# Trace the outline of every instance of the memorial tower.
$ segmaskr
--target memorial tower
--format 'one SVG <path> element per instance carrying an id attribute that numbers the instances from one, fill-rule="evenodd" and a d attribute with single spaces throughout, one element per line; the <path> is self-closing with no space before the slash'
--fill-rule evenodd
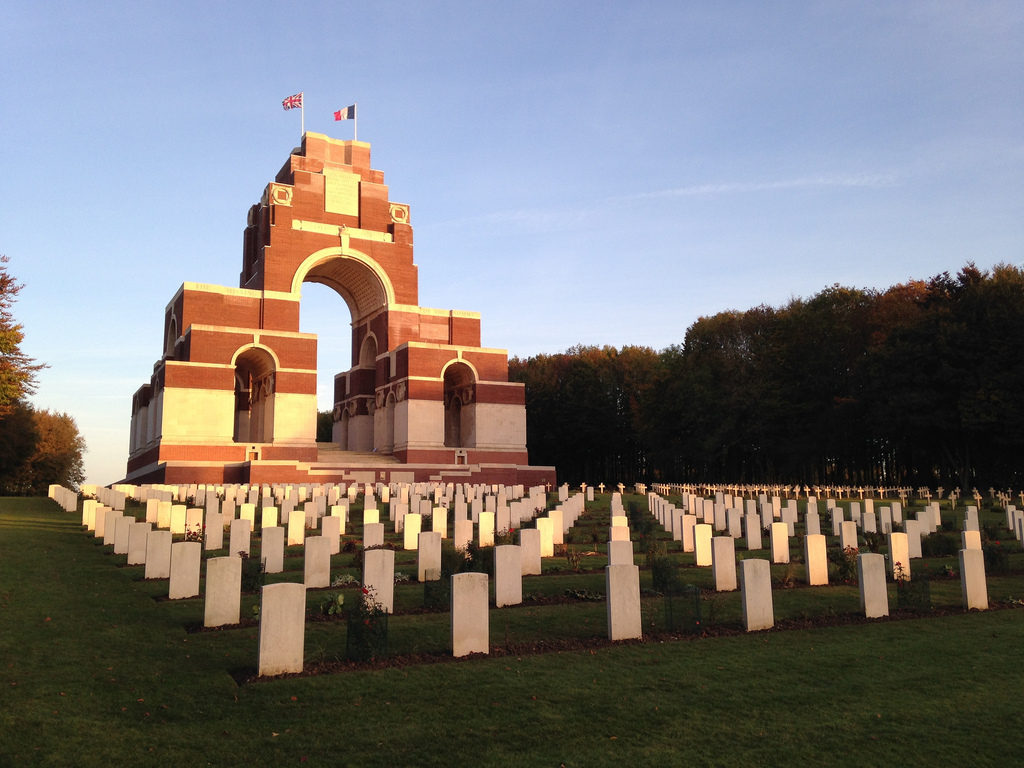
<path id="1" fill-rule="evenodd" d="M 382 171 L 371 169 L 369 144 L 307 133 L 247 215 L 239 288 L 184 283 L 164 310 L 163 353 L 150 378 L 133 396 L 127 482 L 305 482 L 449 480 L 456 482 L 555 483 L 554 467 L 528 467 L 524 385 L 508 381 L 507 351 L 481 347 L 479 313 L 420 307 L 409 206 L 391 201 Z M 351 310 L 352 367 L 334 377 L 333 444 L 316 444 L 317 336 L 299 331 L 302 286 L 311 281 L 335 289 Z"/>

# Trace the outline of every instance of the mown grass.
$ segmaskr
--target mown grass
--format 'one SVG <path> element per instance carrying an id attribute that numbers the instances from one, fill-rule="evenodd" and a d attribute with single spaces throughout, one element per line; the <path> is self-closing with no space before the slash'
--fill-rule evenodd
<path id="1" fill-rule="evenodd" d="M 442 662 L 237 685 L 231 674 L 256 666 L 256 628 L 190 633 L 185 629 L 202 621 L 202 600 L 160 601 L 167 584 L 142 581 L 142 569 L 130 567 L 81 530 L 78 518 L 41 499 L 1 499 L 0 521 L 0 765 L 400 765 L 434 766 L 769 765 L 1016 764 L 1024 709 L 1019 695 L 1024 679 L 1024 611 L 1007 610 L 838 627 L 610 646 L 555 653 L 448 661 L 448 614 L 398 615 L 390 623 L 390 648 L 401 653 L 435 654 Z M 605 636 L 604 603 L 527 604 L 491 612 L 491 644 Z M 855 586 L 774 591 L 777 618 L 858 611 Z M 603 575 L 549 571 L 526 581 L 524 591 L 557 596 L 569 587 L 603 593 Z M 306 662 L 328 661 L 344 653 L 344 623 L 310 623 L 306 633 Z M 1024 597 L 1024 577 L 992 577 L 988 588 L 993 599 Z M 959 605 L 959 580 L 932 581 L 936 605 Z M 737 621 L 738 595 L 714 597 L 717 622 Z M 399 610 L 422 604 L 422 586 L 410 583 L 396 589 Z M 645 598 L 645 622 L 659 623 L 660 599 Z M 708 569 L 684 568 L 687 580 L 708 586 Z M 301 579 L 301 558 L 290 558 L 283 579 Z M 310 610 L 336 589 L 309 593 Z M 343 573 L 351 555 L 342 555 L 332 572 Z M 242 616 L 256 599 L 246 597 Z"/>

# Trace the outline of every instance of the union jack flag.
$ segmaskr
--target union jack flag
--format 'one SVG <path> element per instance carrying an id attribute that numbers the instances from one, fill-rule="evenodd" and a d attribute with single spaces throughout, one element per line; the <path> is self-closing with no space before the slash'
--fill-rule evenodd
<path id="1" fill-rule="evenodd" d="M 295 108 L 301 108 L 303 105 L 303 92 L 285 98 L 282 103 L 284 110 L 287 110 Z"/>

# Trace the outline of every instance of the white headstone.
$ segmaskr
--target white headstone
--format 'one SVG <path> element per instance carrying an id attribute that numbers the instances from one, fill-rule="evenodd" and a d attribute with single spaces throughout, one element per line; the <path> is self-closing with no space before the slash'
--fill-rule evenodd
<path id="1" fill-rule="evenodd" d="M 474 653 L 489 653 L 488 575 L 484 573 L 460 573 L 452 576 L 451 595 L 451 627 L 453 656 L 459 657 Z"/>
<path id="2" fill-rule="evenodd" d="M 890 570 L 893 580 L 900 579 L 909 581 L 911 577 L 909 543 L 909 538 L 906 533 L 895 532 L 888 534 L 889 562 Z"/>
<path id="3" fill-rule="evenodd" d="M 170 578 L 170 568 L 171 550 L 173 537 L 169 530 L 158 530 L 149 532 L 146 542 L 146 556 L 145 579 L 157 579 Z"/>
<path id="4" fill-rule="evenodd" d="M 247 556 L 250 552 L 251 532 L 249 520 L 233 519 L 230 524 L 229 545 L 229 555 L 238 556 L 243 551 Z"/>
<path id="5" fill-rule="evenodd" d="M 774 627 L 774 621 L 770 565 L 768 561 L 760 558 L 752 558 L 739 561 L 739 573 L 744 629 L 749 632 Z"/>
<path id="6" fill-rule="evenodd" d="M 206 562 L 206 570 L 204 616 L 204 627 L 210 627 L 237 624 L 240 618 L 240 597 L 242 566 L 242 559 L 236 556 L 209 558 Z"/>
<path id="7" fill-rule="evenodd" d="M 696 563 L 697 566 L 712 566 L 712 561 L 711 542 L 713 531 L 712 526 L 707 524 L 699 524 L 694 527 L 694 547 Z"/>
<path id="8" fill-rule="evenodd" d="M 624 541 L 608 541 L 608 565 L 635 565 L 633 543 L 628 540 Z"/>
<path id="9" fill-rule="evenodd" d="M 712 537 L 712 565 L 713 577 L 716 591 L 734 591 L 737 587 L 737 573 L 735 551 L 735 539 L 730 536 Z"/>
<path id="10" fill-rule="evenodd" d="M 783 522 L 776 522 L 772 524 L 770 532 L 771 537 L 772 563 L 789 563 L 790 559 L 789 540 L 789 528 L 787 523 Z"/>
<path id="11" fill-rule="evenodd" d="M 421 582 L 429 580 L 436 580 L 440 578 L 441 562 L 441 550 L 442 538 L 440 533 L 436 531 L 428 531 L 419 533 L 417 553 L 417 580 Z"/>
<path id="12" fill-rule="evenodd" d="M 519 541 L 521 549 L 522 565 L 522 575 L 540 575 L 542 572 L 540 542 L 540 533 L 535 529 L 529 529 L 521 528 L 519 532 Z"/>
<path id="13" fill-rule="evenodd" d="M 127 557 L 127 565 L 142 565 L 146 563 L 147 545 L 148 537 L 151 530 L 151 524 L 148 522 L 133 522 L 129 529 L 129 543 Z"/>
<path id="14" fill-rule="evenodd" d="M 826 536 L 819 534 L 809 534 L 804 537 L 805 560 L 807 582 L 809 586 L 828 585 L 828 569 L 826 545 Z"/>
<path id="15" fill-rule="evenodd" d="M 363 587 L 371 590 L 376 601 L 386 613 L 393 613 L 394 579 L 394 569 L 395 551 L 386 549 L 372 549 L 364 552 Z"/>
<path id="16" fill-rule="evenodd" d="M 609 639 L 614 640 L 642 638 L 642 623 L 640 601 L 639 568 L 634 565 L 608 565 L 606 569 L 606 597 Z"/>
<path id="17" fill-rule="evenodd" d="M 964 608 L 969 609 L 988 610 L 988 600 L 987 585 L 983 549 L 962 549 L 959 553 L 959 560 L 962 585 L 962 593 Z"/>
<path id="18" fill-rule="evenodd" d="M 258 675 L 267 676 L 301 672 L 303 667 L 306 588 L 304 584 L 284 582 L 263 586 L 261 596 L 260 624 L 258 646 Z"/>
<path id="19" fill-rule="evenodd" d="M 260 555 L 262 565 L 266 573 L 279 573 L 283 571 L 285 536 L 284 527 L 276 526 L 263 529 L 262 533 Z"/>
<path id="20" fill-rule="evenodd" d="M 169 599 L 183 599 L 197 596 L 199 592 L 201 553 L 201 544 L 197 542 L 175 542 L 171 548 L 169 587 L 168 595 Z"/>
<path id="21" fill-rule="evenodd" d="M 330 586 L 330 542 L 322 536 L 313 536 L 305 539 L 304 546 L 304 577 L 303 582 L 307 588 L 320 588 Z"/>
<path id="22" fill-rule="evenodd" d="M 368 523 L 363 526 L 363 544 L 364 548 L 379 547 L 384 545 L 385 531 L 385 527 L 383 523 Z"/>
<path id="23" fill-rule="evenodd" d="M 858 576 L 861 608 L 867 618 L 875 618 L 889 615 L 888 597 L 886 588 L 885 569 L 885 557 L 880 554 L 870 553 L 858 555 Z"/>
<path id="24" fill-rule="evenodd" d="M 523 568 L 521 547 L 517 545 L 501 545 L 495 547 L 495 605 L 499 608 L 509 605 L 517 605 L 522 603 L 522 574 Z"/>

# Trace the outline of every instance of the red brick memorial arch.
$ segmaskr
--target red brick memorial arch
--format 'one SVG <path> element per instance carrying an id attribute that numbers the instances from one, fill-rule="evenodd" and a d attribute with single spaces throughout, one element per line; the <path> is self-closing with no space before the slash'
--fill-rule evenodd
<path id="1" fill-rule="evenodd" d="M 507 351 L 480 347 L 480 316 L 476 312 L 430 309 L 418 305 L 418 269 L 413 260 L 413 236 L 408 205 L 391 202 L 382 172 L 371 168 L 369 144 L 307 133 L 247 216 L 239 288 L 184 282 L 165 310 L 163 354 L 149 380 L 133 397 L 127 481 L 132 482 L 304 482 L 450 480 L 457 482 L 555 483 L 554 468 L 527 465 L 524 386 L 508 381 Z M 352 368 L 334 377 L 333 444 L 316 444 L 317 336 L 299 331 L 301 290 L 307 281 L 328 286 L 343 298 L 351 312 Z"/>

